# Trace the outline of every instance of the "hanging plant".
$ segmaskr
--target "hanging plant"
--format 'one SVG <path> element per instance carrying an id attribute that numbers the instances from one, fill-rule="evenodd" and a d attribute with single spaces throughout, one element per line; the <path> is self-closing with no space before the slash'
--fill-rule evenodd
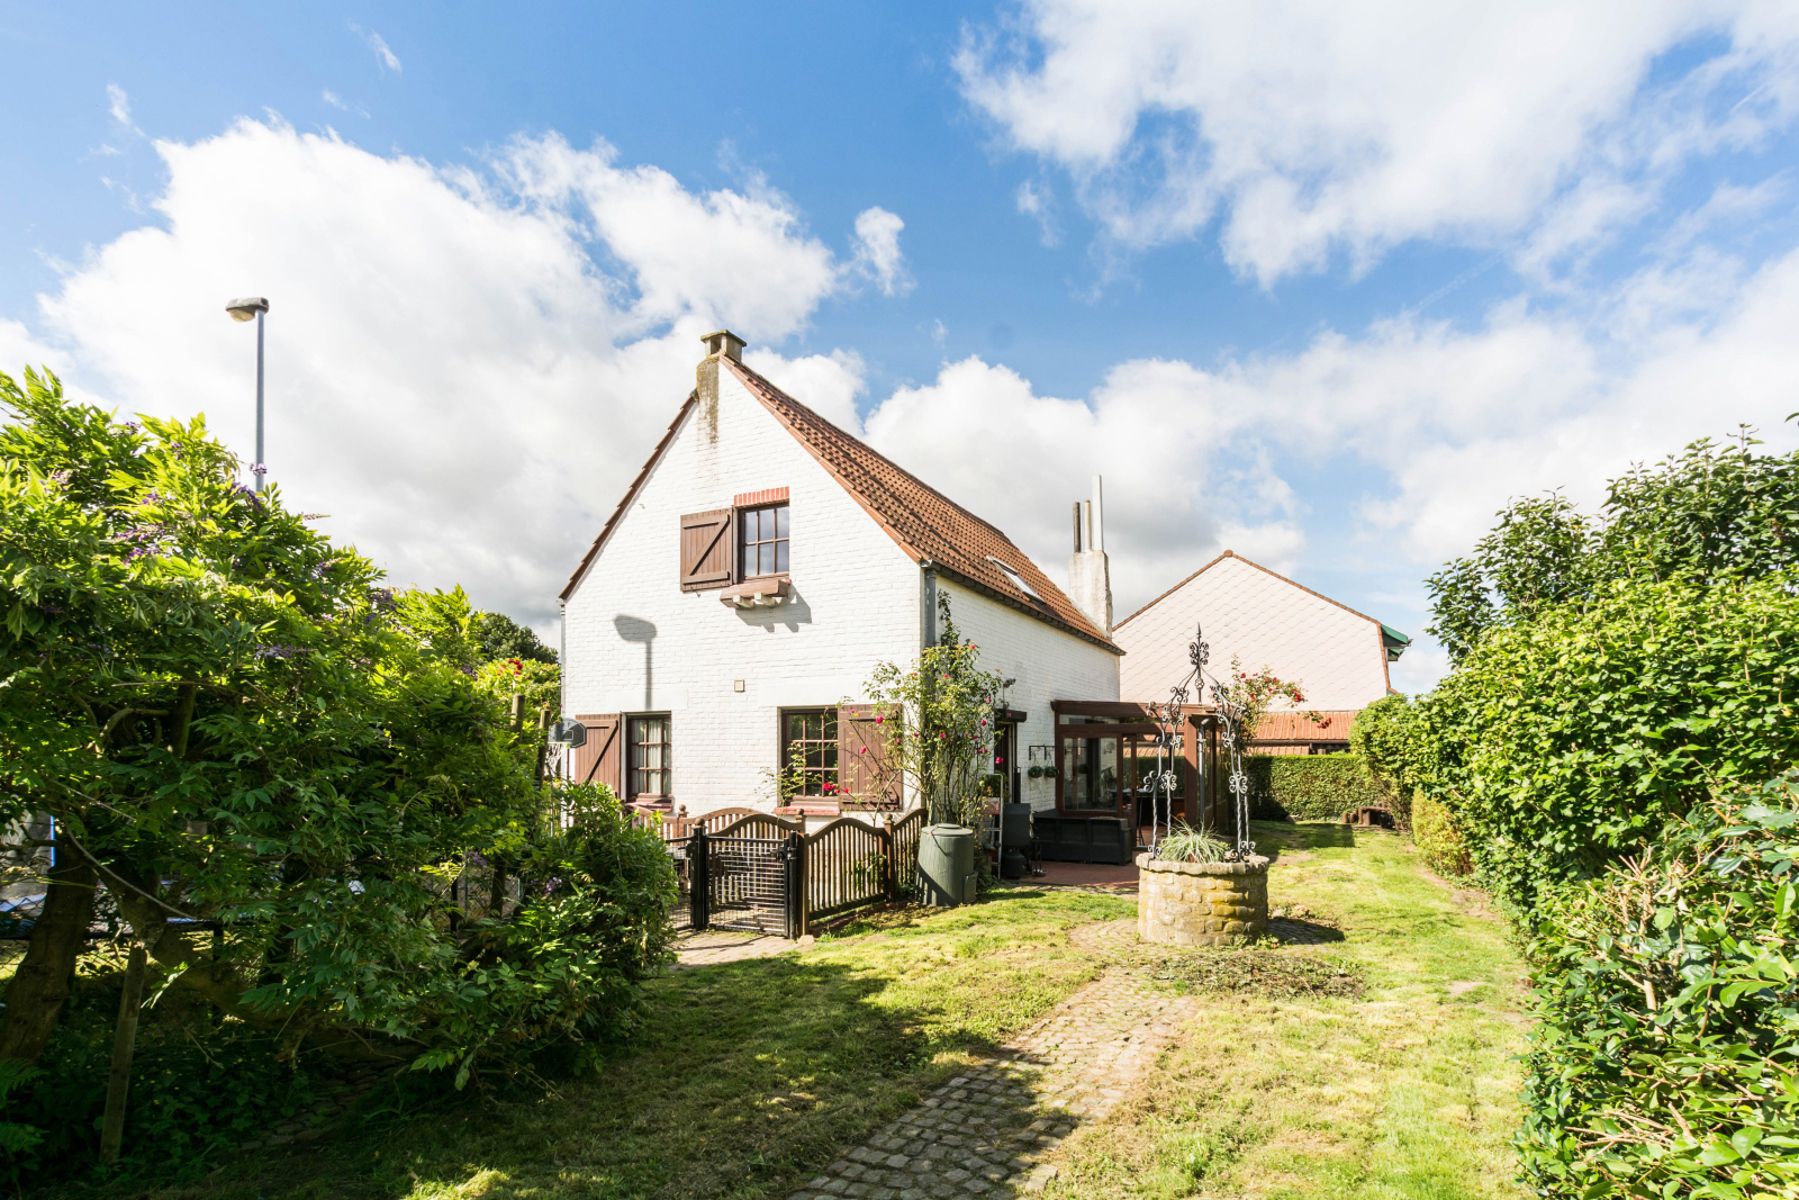
<path id="1" fill-rule="evenodd" d="M 1032 764 L 1028 769 L 1027 775 L 1033 779 L 1043 778 L 1046 768 L 1040 764 Z"/>
<path id="2" fill-rule="evenodd" d="M 1054 779 L 1059 777 L 1059 769 L 1053 765 L 1047 765 L 1042 768 L 1042 778 Z"/>

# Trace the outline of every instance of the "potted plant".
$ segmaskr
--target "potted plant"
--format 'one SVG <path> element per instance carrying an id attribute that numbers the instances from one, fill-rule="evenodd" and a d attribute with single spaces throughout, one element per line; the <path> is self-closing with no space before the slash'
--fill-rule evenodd
<path id="1" fill-rule="evenodd" d="M 1005 681 L 980 667 L 978 645 L 962 640 L 954 624 L 947 595 L 938 596 L 940 638 L 937 643 L 922 650 L 915 666 L 908 668 L 887 662 L 876 667 L 867 688 L 871 700 L 902 715 L 885 723 L 887 762 L 907 779 L 926 810 L 928 824 L 920 839 L 919 870 L 931 902 L 946 905 L 972 901 L 977 866 L 976 829 L 985 818 L 984 780 L 992 770 L 994 750 L 994 711 Z"/>

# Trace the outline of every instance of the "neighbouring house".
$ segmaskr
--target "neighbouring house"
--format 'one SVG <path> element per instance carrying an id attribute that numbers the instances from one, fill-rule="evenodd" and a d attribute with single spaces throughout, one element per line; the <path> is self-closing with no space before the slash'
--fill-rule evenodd
<path id="1" fill-rule="evenodd" d="M 1078 603 L 998 530 L 788 395 L 742 362 L 743 340 L 724 330 L 710 335 L 693 389 L 562 592 L 563 711 L 588 727 L 587 743 L 570 754 L 567 768 L 576 779 L 603 781 L 638 809 L 702 813 L 724 807 L 786 807 L 812 816 L 904 804 L 896 782 L 878 760 L 884 739 L 863 689 L 878 662 L 908 663 L 937 638 L 938 596 L 947 595 L 960 633 L 979 645 L 983 667 L 1013 681 L 995 703 L 1000 748 L 1015 796 L 1043 810 L 1057 805 L 1062 778 L 1029 768 L 1054 762 L 1058 707 L 1068 701 L 1117 706 L 1120 649 L 1108 635 L 1111 597 L 1096 513 L 1086 548 L 1077 548 Z M 777 796 L 777 773 L 799 784 Z"/>
<path id="2" fill-rule="evenodd" d="M 1125 696 L 1155 698 L 1187 672 L 1190 645 L 1196 626 L 1203 628 L 1211 651 L 1211 671 L 1223 676 L 1235 657 L 1247 671 L 1269 668 L 1280 678 L 1298 683 L 1306 700 L 1300 704 L 1276 703 L 1262 719 L 1249 746 L 1254 753 L 1305 754 L 1347 749 L 1349 727 L 1357 711 L 1392 691 L 1388 667 L 1409 646 L 1410 638 L 1385 624 L 1244 557 L 1227 550 L 1118 623 L 1111 635 L 1126 654 L 1120 664 L 1120 692 Z"/>

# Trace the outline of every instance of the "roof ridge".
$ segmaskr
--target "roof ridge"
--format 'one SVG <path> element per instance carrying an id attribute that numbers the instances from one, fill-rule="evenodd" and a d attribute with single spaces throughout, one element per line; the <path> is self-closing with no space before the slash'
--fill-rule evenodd
<path id="1" fill-rule="evenodd" d="M 734 369 L 764 385 L 786 403 L 793 406 L 832 431 L 855 442 L 870 454 L 906 477 L 961 514 L 1011 541 L 1001 528 L 972 511 L 878 450 L 864 439 L 842 428 L 782 389 L 766 377 L 738 360 L 726 359 Z"/>
<path id="2" fill-rule="evenodd" d="M 910 557 L 921 562 L 929 561 L 983 593 L 1115 653 L 1123 653 L 1106 630 L 1099 628 L 1069 596 L 1067 592 L 999 527 L 981 517 L 857 437 L 812 410 L 740 360 L 724 358 L 749 392 L 804 446 Z M 1005 577 L 1007 569 L 1018 572 L 1029 584 L 1022 590 Z M 982 579 L 991 562 L 994 579 Z M 915 487 L 922 495 L 914 498 L 904 494 Z M 1008 563 L 988 551 L 1006 553 Z M 941 548 L 931 549 L 932 538 Z"/>

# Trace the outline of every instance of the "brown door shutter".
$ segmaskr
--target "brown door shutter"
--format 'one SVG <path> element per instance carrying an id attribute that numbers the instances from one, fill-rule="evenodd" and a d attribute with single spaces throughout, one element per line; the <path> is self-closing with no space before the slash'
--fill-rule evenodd
<path id="1" fill-rule="evenodd" d="M 734 562 L 733 509 L 727 508 L 703 513 L 688 514 L 681 517 L 680 544 L 680 586 L 683 591 L 694 591 L 727 586 L 734 581 Z"/>
<path id="2" fill-rule="evenodd" d="M 587 741 L 574 751 L 573 782 L 602 784 L 622 798 L 621 714 L 589 714 L 576 717 L 587 729 Z"/>
<path id="3" fill-rule="evenodd" d="M 867 705 L 844 705 L 838 709 L 839 782 L 851 798 L 862 803 L 899 808 L 903 795 L 902 778 L 896 766 L 888 761 L 888 723 L 899 720 L 895 710 L 887 706 Z"/>

